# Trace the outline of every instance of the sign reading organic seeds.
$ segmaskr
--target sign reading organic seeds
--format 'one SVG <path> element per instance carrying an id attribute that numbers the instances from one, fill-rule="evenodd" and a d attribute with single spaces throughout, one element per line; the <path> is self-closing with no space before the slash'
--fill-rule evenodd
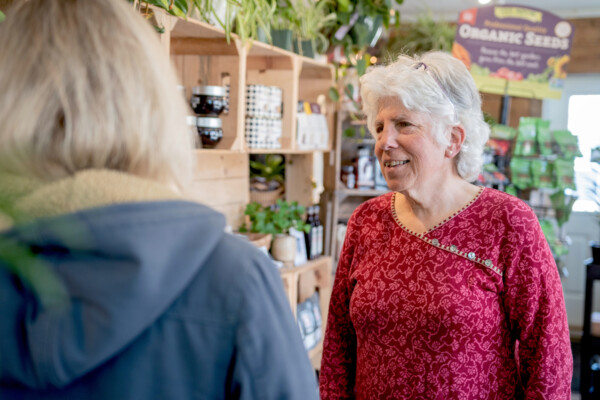
<path id="1" fill-rule="evenodd" d="M 571 24 L 551 13 L 539 9 L 514 5 L 504 5 L 468 9 L 460 13 L 459 21 L 452 51 L 453 55 L 462 60 L 470 70 L 480 92 L 531 98 L 560 98 L 569 60 L 573 34 L 573 28 Z"/>

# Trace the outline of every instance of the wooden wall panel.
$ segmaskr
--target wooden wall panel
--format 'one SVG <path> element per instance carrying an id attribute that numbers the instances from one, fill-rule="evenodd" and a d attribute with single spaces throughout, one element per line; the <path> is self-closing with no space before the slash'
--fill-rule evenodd
<path id="1" fill-rule="evenodd" d="M 196 167 L 195 179 L 191 186 L 187 189 L 186 194 L 190 199 L 209 206 L 225 214 L 228 223 L 234 230 L 238 229 L 243 220 L 243 214 L 245 207 L 249 200 L 248 154 L 242 153 L 222 153 L 218 152 L 212 153 L 206 150 L 196 153 Z"/>
<path id="2" fill-rule="evenodd" d="M 571 54 L 571 60 L 566 71 L 570 74 L 573 73 L 600 73 L 600 18 L 581 18 L 568 20 L 573 24 L 575 30 L 574 35 Z"/>

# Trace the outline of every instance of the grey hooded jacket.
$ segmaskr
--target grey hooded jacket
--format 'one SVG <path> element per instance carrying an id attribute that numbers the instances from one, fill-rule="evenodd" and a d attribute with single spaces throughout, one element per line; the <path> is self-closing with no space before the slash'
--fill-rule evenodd
<path id="1" fill-rule="evenodd" d="M 106 206 L 59 217 L 43 219 L 15 227 L 0 236 L 0 399 L 289 399 L 308 400 L 317 398 L 316 380 L 284 293 L 278 272 L 272 262 L 249 242 L 224 232 L 225 217 L 202 205 L 183 201 L 163 201 Z M 12 266 L 1 261 L 13 248 L 32 250 L 37 268 L 49 268 L 66 291 L 66 302 L 55 289 L 45 294 L 30 287 L 45 288 L 37 273 L 15 274 Z"/>

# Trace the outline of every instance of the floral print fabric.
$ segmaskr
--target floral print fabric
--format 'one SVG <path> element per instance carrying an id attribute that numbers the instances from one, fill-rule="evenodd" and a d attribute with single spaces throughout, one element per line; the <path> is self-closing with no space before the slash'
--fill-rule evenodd
<path id="1" fill-rule="evenodd" d="M 321 399 L 512 399 L 516 398 L 569 399 L 572 365 L 568 327 L 562 289 L 556 266 L 535 215 L 525 203 L 504 193 L 485 188 L 471 204 L 449 220 L 422 235 L 407 231 L 395 217 L 392 193 L 365 202 L 355 212 L 350 220 L 336 275 L 329 312 L 320 377 Z"/>

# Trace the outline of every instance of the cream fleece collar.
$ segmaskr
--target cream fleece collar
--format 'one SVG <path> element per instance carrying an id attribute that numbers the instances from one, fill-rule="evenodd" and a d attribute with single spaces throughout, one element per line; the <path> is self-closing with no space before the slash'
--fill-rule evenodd
<path id="1" fill-rule="evenodd" d="M 0 175 L 0 194 L 12 206 L 20 221 L 71 213 L 91 208 L 122 203 L 149 201 L 172 200 L 182 200 L 183 196 L 177 193 L 166 185 L 150 180 L 111 170 L 84 170 L 72 176 L 48 183 L 44 183 L 33 179 L 4 174 Z M 14 224 L 14 220 L 0 211 L 0 230 L 8 228 Z"/>

